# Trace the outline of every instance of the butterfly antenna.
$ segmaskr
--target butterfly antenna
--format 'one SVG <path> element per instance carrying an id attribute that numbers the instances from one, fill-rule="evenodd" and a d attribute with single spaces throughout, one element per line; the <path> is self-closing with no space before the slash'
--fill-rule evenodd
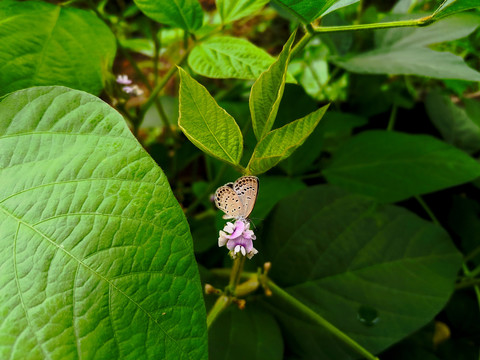
<path id="1" fill-rule="evenodd" d="M 252 219 L 250 218 L 248 219 L 249 221 L 252 225 L 255 230 L 257 229 L 257 228 L 254 223 Z M 262 218 L 253 218 L 256 220 L 263 220 L 261 221 L 265 220 Z"/>

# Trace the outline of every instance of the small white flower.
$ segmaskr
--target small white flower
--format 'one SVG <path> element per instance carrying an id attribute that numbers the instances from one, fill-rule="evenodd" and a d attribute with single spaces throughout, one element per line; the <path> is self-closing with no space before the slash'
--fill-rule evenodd
<path id="1" fill-rule="evenodd" d="M 126 93 L 135 96 L 139 96 L 143 95 L 144 91 L 137 86 L 139 85 L 135 85 L 135 84 L 131 86 L 126 86 L 122 87 L 122 90 Z"/>
<path id="2" fill-rule="evenodd" d="M 116 81 L 119 84 L 125 85 L 129 85 L 133 82 L 128 78 L 128 75 L 118 75 Z"/>

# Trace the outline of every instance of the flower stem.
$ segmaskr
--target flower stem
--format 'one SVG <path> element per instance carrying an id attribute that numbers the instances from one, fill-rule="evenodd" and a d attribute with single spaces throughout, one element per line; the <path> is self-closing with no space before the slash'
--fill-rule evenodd
<path id="1" fill-rule="evenodd" d="M 380 359 L 372 354 L 358 343 L 314 311 L 282 289 L 269 279 L 267 284 L 274 296 L 277 296 L 302 313 L 307 316 L 318 325 L 324 328 L 331 334 L 354 350 L 365 358 L 371 360 L 378 360 Z"/>
<path id="2" fill-rule="evenodd" d="M 212 307 L 207 315 L 207 330 L 215 320 L 232 302 L 236 294 L 235 290 L 241 277 L 246 257 L 244 256 L 238 256 L 234 261 L 233 266 L 230 273 L 230 280 L 226 290 L 226 293 L 218 298 L 213 307 Z"/>
<path id="3" fill-rule="evenodd" d="M 233 295 L 235 295 L 235 289 L 239 282 L 243 270 L 246 257 L 244 256 L 238 256 L 234 261 L 234 263 L 231 271 L 229 284 L 228 286 L 232 292 Z"/>

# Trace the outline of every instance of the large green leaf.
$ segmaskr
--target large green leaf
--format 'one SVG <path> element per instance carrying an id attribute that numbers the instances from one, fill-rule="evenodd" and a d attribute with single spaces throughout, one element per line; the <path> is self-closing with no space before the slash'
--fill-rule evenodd
<path id="1" fill-rule="evenodd" d="M 287 68 L 292 44 L 295 38 L 296 32 L 293 32 L 284 46 L 282 51 L 275 62 L 271 65 L 267 71 L 263 72 L 251 88 L 249 103 L 252 120 L 252 126 L 256 137 L 258 141 L 264 138 L 266 134 L 270 131 L 274 123 L 283 94 L 284 90 L 287 73 Z"/>
<path id="2" fill-rule="evenodd" d="M 348 194 L 334 187 L 326 185 L 307 188 L 283 200 L 278 204 L 265 228 L 260 255 L 272 262 L 271 277 L 288 292 L 372 352 L 377 353 L 428 323 L 443 308 L 452 292 L 462 259 L 445 230 L 402 208 L 390 205 L 379 205 L 372 201 L 360 196 Z M 274 297 L 267 300 L 280 310 L 279 315 L 287 341 L 298 357 L 304 359 L 340 360 L 358 358 L 348 352 L 348 347 L 298 314 L 293 308 Z"/>
<path id="3" fill-rule="evenodd" d="M 43 2 L 36 2 L 0 1 L 0 8 L 0 95 L 36 85 L 63 85 L 97 94 L 102 90 L 106 76 L 115 56 L 116 48 L 115 37 L 106 25 L 93 14 L 79 9 L 56 6 Z"/>
<path id="4" fill-rule="evenodd" d="M 190 54 L 188 60 L 190 67 L 197 73 L 204 76 L 214 78 L 222 78 L 255 79 L 274 62 L 274 58 L 262 49 L 257 47 L 245 39 L 226 36 L 222 36 L 209 39 L 194 48 Z"/>
<path id="5" fill-rule="evenodd" d="M 234 118 L 223 109 L 216 102 L 206 89 L 183 70 L 179 68 L 180 77 L 179 112 L 179 117 L 178 122 L 179 126 L 186 136 L 199 148 L 208 154 L 233 165 L 238 165 L 242 155 L 243 149 L 243 141 L 242 134 Z"/>
<path id="6" fill-rule="evenodd" d="M 465 110 L 454 104 L 448 96 L 442 94 L 438 91 L 433 91 L 426 96 L 425 104 L 427 112 L 431 120 L 447 142 L 469 153 L 473 153 L 480 150 L 480 126 L 472 119 L 471 119 Z"/>
<path id="7" fill-rule="evenodd" d="M 437 10 L 433 14 L 435 18 L 440 18 L 454 14 L 466 10 L 480 7 L 478 0 L 445 0 Z"/>
<path id="8" fill-rule="evenodd" d="M 273 0 L 289 12 L 305 23 L 309 23 L 317 18 L 335 10 L 342 7 L 358 2 L 360 0 Z"/>
<path id="9" fill-rule="evenodd" d="M 203 12 L 198 0 L 134 0 L 139 9 L 147 16 L 160 23 L 184 29 L 191 32 L 201 28 L 203 21 Z"/>
<path id="10" fill-rule="evenodd" d="M 188 224 L 171 191 L 165 175 L 134 138 L 120 115 L 101 100 L 86 93 L 61 87 L 37 87 L 13 93 L 0 103 L 0 298 L 0 359 L 132 359 L 143 358 L 206 359 L 206 317 Z"/>
<path id="11" fill-rule="evenodd" d="M 249 217 L 256 226 L 265 219 L 279 201 L 284 198 L 306 187 L 306 186 L 301 180 L 282 176 L 261 176 L 260 181 L 261 191 L 258 192 L 258 196 L 252 213 Z"/>
<path id="12" fill-rule="evenodd" d="M 254 304 L 249 302 L 245 310 L 241 311 L 234 307 L 231 307 L 221 315 L 213 324 L 209 331 L 209 360 L 262 360 L 266 359 L 271 360 L 279 360 L 283 359 L 283 341 L 279 326 L 272 314 L 263 310 Z"/>
<path id="13" fill-rule="evenodd" d="M 263 8 L 270 0 L 217 0 L 216 2 L 219 13 L 224 23 L 228 23 L 246 16 L 251 14 Z"/>
<path id="14" fill-rule="evenodd" d="M 302 145 L 318 124 L 327 110 L 328 104 L 314 112 L 300 119 L 294 121 L 282 127 L 269 132 L 256 146 L 248 165 L 247 171 L 252 174 L 260 174 L 268 170 L 283 160 L 289 157 L 298 147 Z"/>
<path id="15" fill-rule="evenodd" d="M 329 182 L 336 184 L 352 191 L 371 196 L 383 202 L 396 202 L 417 195 L 436 191 L 471 181 L 480 176 L 480 164 L 461 150 L 427 135 L 412 135 L 403 133 L 384 131 L 367 131 L 356 136 L 347 142 L 334 154 L 331 165 L 323 171 Z"/>
<path id="16" fill-rule="evenodd" d="M 479 27 L 480 23 L 480 17 L 475 14 L 464 13 L 453 16 L 425 27 L 414 27 L 396 28 L 385 30 L 381 30 L 376 32 L 375 42 L 377 47 L 395 47 L 399 48 L 415 46 L 424 46 L 463 38 L 469 35 Z M 414 17 L 411 15 L 407 16 L 397 16 L 389 18 L 388 21 L 400 20 L 404 20 Z"/>
<path id="17" fill-rule="evenodd" d="M 377 39 L 377 48 L 360 54 L 334 60 L 336 64 L 352 72 L 372 74 L 391 74 L 414 75 L 445 79 L 457 79 L 469 81 L 480 81 L 480 73 L 467 65 L 461 57 L 449 52 L 435 51 L 425 46 L 435 43 L 458 39 L 466 36 L 473 32 L 480 25 L 480 17 L 472 14 L 459 14 L 454 17 L 448 18 L 427 27 L 392 29 L 378 32 Z"/>
<path id="18" fill-rule="evenodd" d="M 441 52 L 421 47 L 408 47 L 404 48 L 383 48 L 364 53 L 360 55 L 352 57 L 348 59 L 334 61 L 337 65 L 349 71 L 357 73 L 378 74 L 415 75 L 443 79 L 457 79 L 469 81 L 480 81 L 480 73 L 467 65 L 462 58 L 449 52 Z"/>

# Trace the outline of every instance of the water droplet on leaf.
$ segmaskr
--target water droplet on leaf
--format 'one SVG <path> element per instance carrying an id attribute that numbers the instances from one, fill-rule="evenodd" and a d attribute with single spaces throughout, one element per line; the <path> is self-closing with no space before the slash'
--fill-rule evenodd
<path id="1" fill-rule="evenodd" d="M 359 307 L 357 314 L 357 318 L 360 322 L 366 326 L 373 326 L 378 323 L 379 319 L 380 321 L 377 310 L 373 308 L 368 306 L 363 305 Z"/>

